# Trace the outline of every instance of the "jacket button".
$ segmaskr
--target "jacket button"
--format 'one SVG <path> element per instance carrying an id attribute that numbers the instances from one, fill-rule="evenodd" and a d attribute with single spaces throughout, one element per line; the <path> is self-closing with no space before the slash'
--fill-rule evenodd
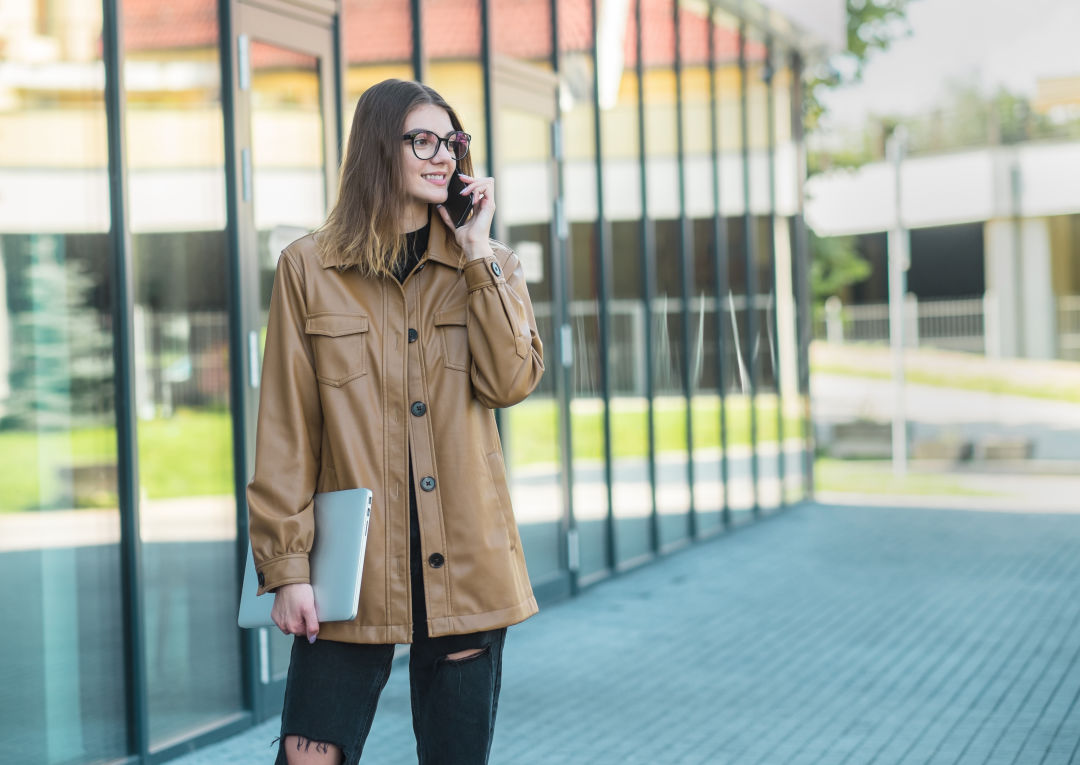
<path id="1" fill-rule="evenodd" d="M 433 568 L 438 568 L 442 567 L 445 561 L 444 556 L 439 553 L 434 553 L 428 558 L 429 565 Z"/>
<path id="2" fill-rule="evenodd" d="M 260 571 L 257 576 L 259 587 L 265 586 L 265 574 L 261 572 Z"/>
<path id="3" fill-rule="evenodd" d="M 408 342 L 411 343 L 415 342 L 418 338 L 418 332 L 414 329 L 410 328 L 408 331 Z"/>
<path id="4" fill-rule="evenodd" d="M 428 492 L 433 491 L 436 485 L 436 482 L 434 478 L 430 476 L 426 476 L 420 480 L 420 485 L 421 489 Z"/>
<path id="5" fill-rule="evenodd" d="M 498 263 L 493 261 L 491 265 L 491 270 L 496 277 L 501 276 L 502 272 L 501 268 Z"/>
<path id="6" fill-rule="evenodd" d="M 425 414 L 427 410 L 426 404 L 420 401 L 416 401 L 411 406 L 411 413 L 415 416 L 419 417 Z"/>

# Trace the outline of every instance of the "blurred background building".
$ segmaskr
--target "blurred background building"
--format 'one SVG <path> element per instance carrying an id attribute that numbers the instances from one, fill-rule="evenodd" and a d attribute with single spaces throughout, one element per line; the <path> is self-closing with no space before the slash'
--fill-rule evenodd
<path id="1" fill-rule="evenodd" d="M 549 371 L 532 399 L 500 414 L 515 504 L 536 591 L 546 603 L 678 547 L 800 501 L 810 490 L 808 375 L 809 297 L 801 198 L 804 166 L 800 79 L 807 64 L 844 43 L 844 2 L 625 0 L 0 0 L 0 569 L 4 583 L 0 607 L 12 619 L 0 638 L 0 727 L 5 761 L 25 763 L 157 762 L 265 719 L 279 710 L 290 641 L 267 630 L 243 635 L 235 625 L 239 572 L 246 544 L 244 493 L 252 463 L 262 338 L 276 258 L 284 245 L 320 223 L 335 192 L 340 151 L 356 99 L 368 85 L 388 77 L 421 78 L 453 103 L 473 136 L 474 162 L 499 179 L 497 235 L 515 247 L 526 265 Z"/>

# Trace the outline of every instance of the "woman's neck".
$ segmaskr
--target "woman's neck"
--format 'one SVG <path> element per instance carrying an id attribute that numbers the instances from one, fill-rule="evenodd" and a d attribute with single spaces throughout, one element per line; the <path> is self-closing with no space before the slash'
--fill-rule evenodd
<path id="1" fill-rule="evenodd" d="M 405 212 L 402 233 L 406 233 L 418 230 L 426 225 L 429 221 L 429 205 L 418 203 L 414 203 L 407 207 Z"/>

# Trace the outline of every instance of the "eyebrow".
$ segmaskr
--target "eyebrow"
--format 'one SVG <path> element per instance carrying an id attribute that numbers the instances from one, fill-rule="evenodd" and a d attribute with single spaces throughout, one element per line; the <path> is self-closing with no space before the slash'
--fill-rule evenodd
<path id="1" fill-rule="evenodd" d="M 427 128 L 414 128 L 406 131 L 405 132 L 406 135 L 413 133 L 425 132 L 429 132 L 433 134 L 438 135 L 437 131 Z M 445 138 L 455 133 L 462 132 L 457 129 L 452 129 L 441 137 Z"/>

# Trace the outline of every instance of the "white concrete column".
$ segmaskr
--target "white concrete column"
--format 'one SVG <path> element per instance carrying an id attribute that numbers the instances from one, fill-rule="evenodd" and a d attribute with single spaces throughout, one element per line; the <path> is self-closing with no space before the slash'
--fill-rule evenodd
<path id="1" fill-rule="evenodd" d="M 1046 218 L 1026 218 L 1021 221 L 1021 263 L 1022 279 L 1021 286 L 1025 358 L 1052 359 L 1056 357 L 1057 336 L 1056 301 L 1052 283 L 1051 233 L 1049 222 Z"/>
<path id="2" fill-rule="evenodd" d="M 996 332 L 996 337 L 986 336 L 986 348 L 996 348 L 1002 358 L 1014 358 L 1020 355 L 1018 308 L 1019 288 L 1016 280 L 1017 270 L 1015 251 L 1016 247 L 1015 224 L 1011 219 L 995 219 L 987 222 L 984 227 L 984 262 L 985 284 L 988 301 L 993 307 L 993 312 L 996 318 L 995 326 L 986 326 L 986 332 Z"/>
<path id="3" fill-rule="evenodd" d="M 987 297 L 996 318 L 996 327 L 988 325 L 987 332 L 996 331 L 997 337 L 987 337 L 986 348 L 999 349 L 1003 358 L 1022 357 L 1048 359 L 1056 357 L 1056 301 L 1052 286 L 1051 243 L 1050 228 L 1046 218 L 1026 218 L 1019 221 L 1000 219 L 987 221 L 984 231 L 984 253 Z"/>

